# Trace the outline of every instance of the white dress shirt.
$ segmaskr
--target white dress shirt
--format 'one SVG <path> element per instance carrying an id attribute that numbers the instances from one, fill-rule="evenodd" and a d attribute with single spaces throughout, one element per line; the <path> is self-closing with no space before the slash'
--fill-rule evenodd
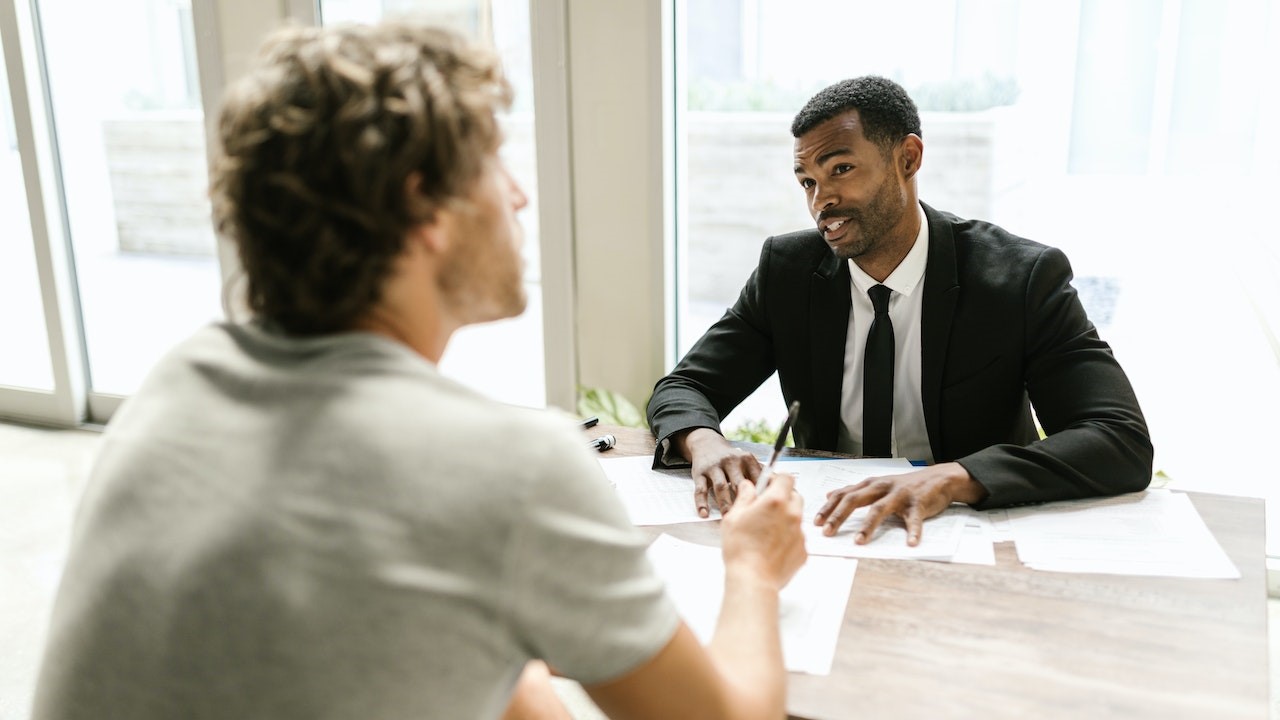
<path id="1" fill-rule="evenodd" d="M 874 308 L 866 291 L 878 284 L 886 285 L 893 291 L 889 301 L 889 315 L 893 326 L 895 346 L 892 456 L 933 462 L 923 411 L 921 387 L 921 318 L 924 276 L 928 255 L 928 225 L 923 209 L 917 206 L 921 227 L 910 251 L 884 282 L 880 284 L 850 260 L 852 306 L 849 319 L 844 358 L 844 376 L 841 389 L 841 427 L 837 447 L 840 452 L 862 455 L 863 371 L 866 340 L 874 315 Z"/>

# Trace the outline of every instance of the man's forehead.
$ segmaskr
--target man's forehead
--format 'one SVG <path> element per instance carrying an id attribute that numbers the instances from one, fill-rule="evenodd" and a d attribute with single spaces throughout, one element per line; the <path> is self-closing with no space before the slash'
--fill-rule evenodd
<path id="1" fill-rule="evenodd" d="M 854 150 L 860 145 L 867 142 L 858 111 L 854 109 L 844 112 L 821 123 L 794 140 L 794 153 L 796 161 L 813 161 L 818 155 L 837 145 Z"/>

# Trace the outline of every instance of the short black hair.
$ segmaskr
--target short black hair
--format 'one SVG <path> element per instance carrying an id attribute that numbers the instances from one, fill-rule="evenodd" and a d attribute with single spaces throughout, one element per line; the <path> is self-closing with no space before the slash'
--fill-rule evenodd
<path id="1" fill-rule="evenodd" d="M 865 137 L 886 151 L 909 134 L 922 135 L 918 109 L 905 90 L 892 80 L 878 76 L 863 76 L 842 81 L 825 88 L 812 97 L 794 118 L 791 128 L 793 137 L 799 138 L 820 124 L 850 110 L 858 110 Z"/>

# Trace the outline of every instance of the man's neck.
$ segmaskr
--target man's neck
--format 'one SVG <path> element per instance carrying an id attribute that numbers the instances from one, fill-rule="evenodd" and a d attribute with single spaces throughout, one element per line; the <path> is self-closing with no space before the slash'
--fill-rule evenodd
<path id="1" fill-rule="evenodd" d="M 359 329 L 377 334 L 404 344 L 434 364 L 438 364 L 452 335 L 462 324 L 448 311 L 435 280 L 435 271 L 429 258 L 421 252 L 405 252 L 394 262 L 392 271 L 381 289 L 379 302 L 358 323 Z"/>
<path id="2" fill-rule="evenodd" d="M 912 249 L 920 230 L 921 226 L 917 204 L 913 202 L 900 221 L 894 226 L 886 240 L 875 252 L 865 254 L 853 259 L 860 269 L 881 284 L 890 276 Z"/>

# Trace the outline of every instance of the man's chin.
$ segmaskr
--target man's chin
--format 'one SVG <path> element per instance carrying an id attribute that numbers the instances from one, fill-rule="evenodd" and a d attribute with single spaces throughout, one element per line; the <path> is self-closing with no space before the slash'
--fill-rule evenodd
<path id="1" fill-rule="evenodd" d="M 868 243 L 863 241 L 847 239 L 836 243 L 828 243 L 829 248 L 834 255 L 840 259 L 845 260 L 850 260 L 855 259 L 865 254 L 868 249 Z"/>
<path id="2" fill-rule="evenodd" d="M 497 302 L 474 313 L 467 323 L 468 325 L 475 324 L 480 324 L 516 318 L 523 314 L 527 308 L 528 302 L 527 295 L 522 284 L 517 292 Z"/>

